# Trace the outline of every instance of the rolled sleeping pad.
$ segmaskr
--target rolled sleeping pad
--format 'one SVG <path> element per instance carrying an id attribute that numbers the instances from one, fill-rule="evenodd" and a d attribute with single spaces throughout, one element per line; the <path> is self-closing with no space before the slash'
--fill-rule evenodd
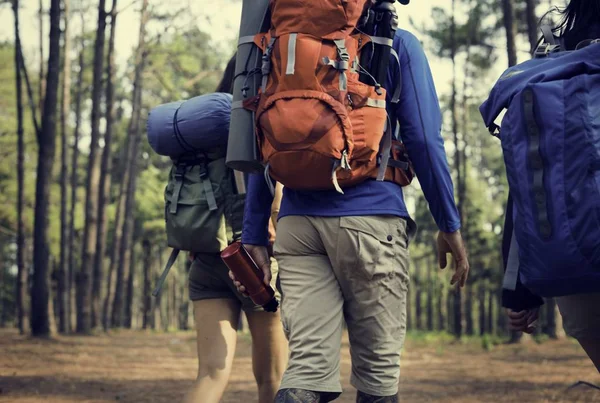
<path id="1" fill-rule="evenodd" d="M 255 133 L 254 113 L 242 107 L 242 101 L 256 95 L 261 85 L 262 77 L 260 70 L 262 63 L 262 51 L 251 41 L 255 35 L 262 32 L 267 32 L 270 22 L 267 17 L 268 13 L 269 0 L 243 0 L 235 70 L 236 77 L 233 87 L 233 100 L 226 163 L 229 168 L 247 173 L 258 173 L 263 171 L 264 167 L 259 158 Z M 246 73 L 255 70 L 250 76 Z M 246 92 L 241 90 L 246 87 Z"/>
<path id="2" fill-rule="evenodd" d="M 225 146 L 228 142 L 232 95 L 225 93 L 211 93 L 192 98 L 185 101 L 177 101 L 157 106 L 149 112 L 147 123 L 147 137 L 152 148 L 157 154 L 170 157 L 175 159 L 183 155 L 221 146 Z"/>

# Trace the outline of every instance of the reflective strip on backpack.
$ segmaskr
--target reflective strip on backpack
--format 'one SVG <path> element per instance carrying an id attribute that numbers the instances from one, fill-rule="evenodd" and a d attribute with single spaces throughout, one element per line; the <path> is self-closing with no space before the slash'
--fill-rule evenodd
<path id="1" fill-rule="evenodd" d="M 238 41 L 238 45 L 241 45 L 250 43 L 254 43 L 254 35 L 247 35 L 249 36 L 244 36 L 240 37 Z"/>
<path id="2" fill-rule="evenodd" d="M 297 33 L 290 33 L 288 41 L 288 57 L 287 62 L 286 75 L 293 75 L 295 71 L 296 51 L 296 47 Z"/>
<path id="3" fill-rule="evenodd" d="M 375 44 L 386 46 L 390 46 L 389 47 L 393 46 L 393 39 L 385 37 L 371 36 L 370 35 L 371 42 Z"/>
<path id="4" fill-rule="evenodd" d="M 385 109 L 386 107 L 386 101 L 382 99 L 380 99 L 368 98 L 366 104 L 368 106 L 372 107 Z"/>

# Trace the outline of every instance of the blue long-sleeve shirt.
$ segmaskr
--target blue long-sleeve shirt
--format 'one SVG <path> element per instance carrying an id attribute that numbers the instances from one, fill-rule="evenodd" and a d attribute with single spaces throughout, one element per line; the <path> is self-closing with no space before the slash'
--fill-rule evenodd
<path id="1" fill-rule="evenodd" d="M 402 88 L 398 104 L 388 104 L 400 124 L 400 136 L 405 145 L 433 217 L 439 229 L 445 232 L 454 232 L 460 228 L 460 221 L 454 198 L 453 187 L 441 133 L 442 116 L 429 64 L 419 41 L 414 35 L 404 30 L 396 30 L 393 46 L 399 56 Z M 284 188 L 279 218 L 291 215 L 320 216 L 392 215 L 410 219 L 403 197 L 402 188 L 393 182 L 369 180 L 350 188 L 345 188 L 343 195 L 334 190 L 316 191 L 300 191 Z M 263 175 L 249 175 L 245 207 L 242 240 L 244 244 L 268 245 L 268 222 L 273 198 Z M 398 67 L 390 61 L 386 86 L 391 94 L 399 78 Z"/>

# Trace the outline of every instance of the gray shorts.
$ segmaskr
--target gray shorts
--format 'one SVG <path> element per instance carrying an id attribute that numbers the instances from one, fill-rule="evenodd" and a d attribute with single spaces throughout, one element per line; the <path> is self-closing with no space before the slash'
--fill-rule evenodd
<path id="1" fill-rule="evenodd" d="M 563 319 L 563 326 L 567 335 L 579 339 L 593 339 L 600 340 L 600 293 L 593 293 L 589 294 L 579 294 L 555 298 Z"/>
<path id="2" fill-rule="evenodd" d="M 238 292 L 228 274 L 228 268 L 223 262 L 218 253 L 197 253 L 189 271 L 189 293 L 191 301 L 222 298 L 234 299 L 239 301 L 241 309 L 245 312 L 262 311 L 262 307 L 254 303 L 251 299 L 244 296 Z M 278 271 L 276 261 L 271 258 L 272 280 L 273 288 Z M 279 299 L 279 294 L 276 290 L 276 298 Z"/>

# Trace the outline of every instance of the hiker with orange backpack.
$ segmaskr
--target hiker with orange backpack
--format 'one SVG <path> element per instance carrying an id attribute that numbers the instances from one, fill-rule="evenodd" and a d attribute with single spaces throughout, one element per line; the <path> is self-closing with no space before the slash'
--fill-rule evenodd
<path id="1" fill-rule="evenodd" d="M 347 324 L 352 362 L 351 383 L 357 390 L 357 402 L 397 402 L 401 351 L 406 331 L 406 308 L 409 279 L 409 242 L 417 229 L 406 209 L 402 191 L 416 173 L 440 232 L 437 240 L 440 266 L 446 268 L 446 253 L 452 254 L 456 270 L 450 283 L 463 287 L 470 271 L 463 240 L 441 131 L 442 117 L 427 58 L 416 36 L 395 27 L 394 1 L 307 1 L 275 0 L 270 2 L 270 29 L 251 38 L 240 38 L 240 43 L 252 41 L 262 51 L 262 86 L 256 97 L 251 94 L 238 104 L 253 112 L 263 172 L 250 174 L 244 216 L 243 243 L 264 274 L 265 284 L 272 278 L 267 250 L 269 209 L 275 179 L 284 186 L 274 250 L 279 269 L 277 283 L 282 296 L 281 314 L 284 331 L 289 341 L 290 358 L 275 402 L 328 402 L 336 399 L 342 392 L 339 376 L 343 321 Z M 246 291 L 243 285 L 234 278 L 240 292 Z"/>

